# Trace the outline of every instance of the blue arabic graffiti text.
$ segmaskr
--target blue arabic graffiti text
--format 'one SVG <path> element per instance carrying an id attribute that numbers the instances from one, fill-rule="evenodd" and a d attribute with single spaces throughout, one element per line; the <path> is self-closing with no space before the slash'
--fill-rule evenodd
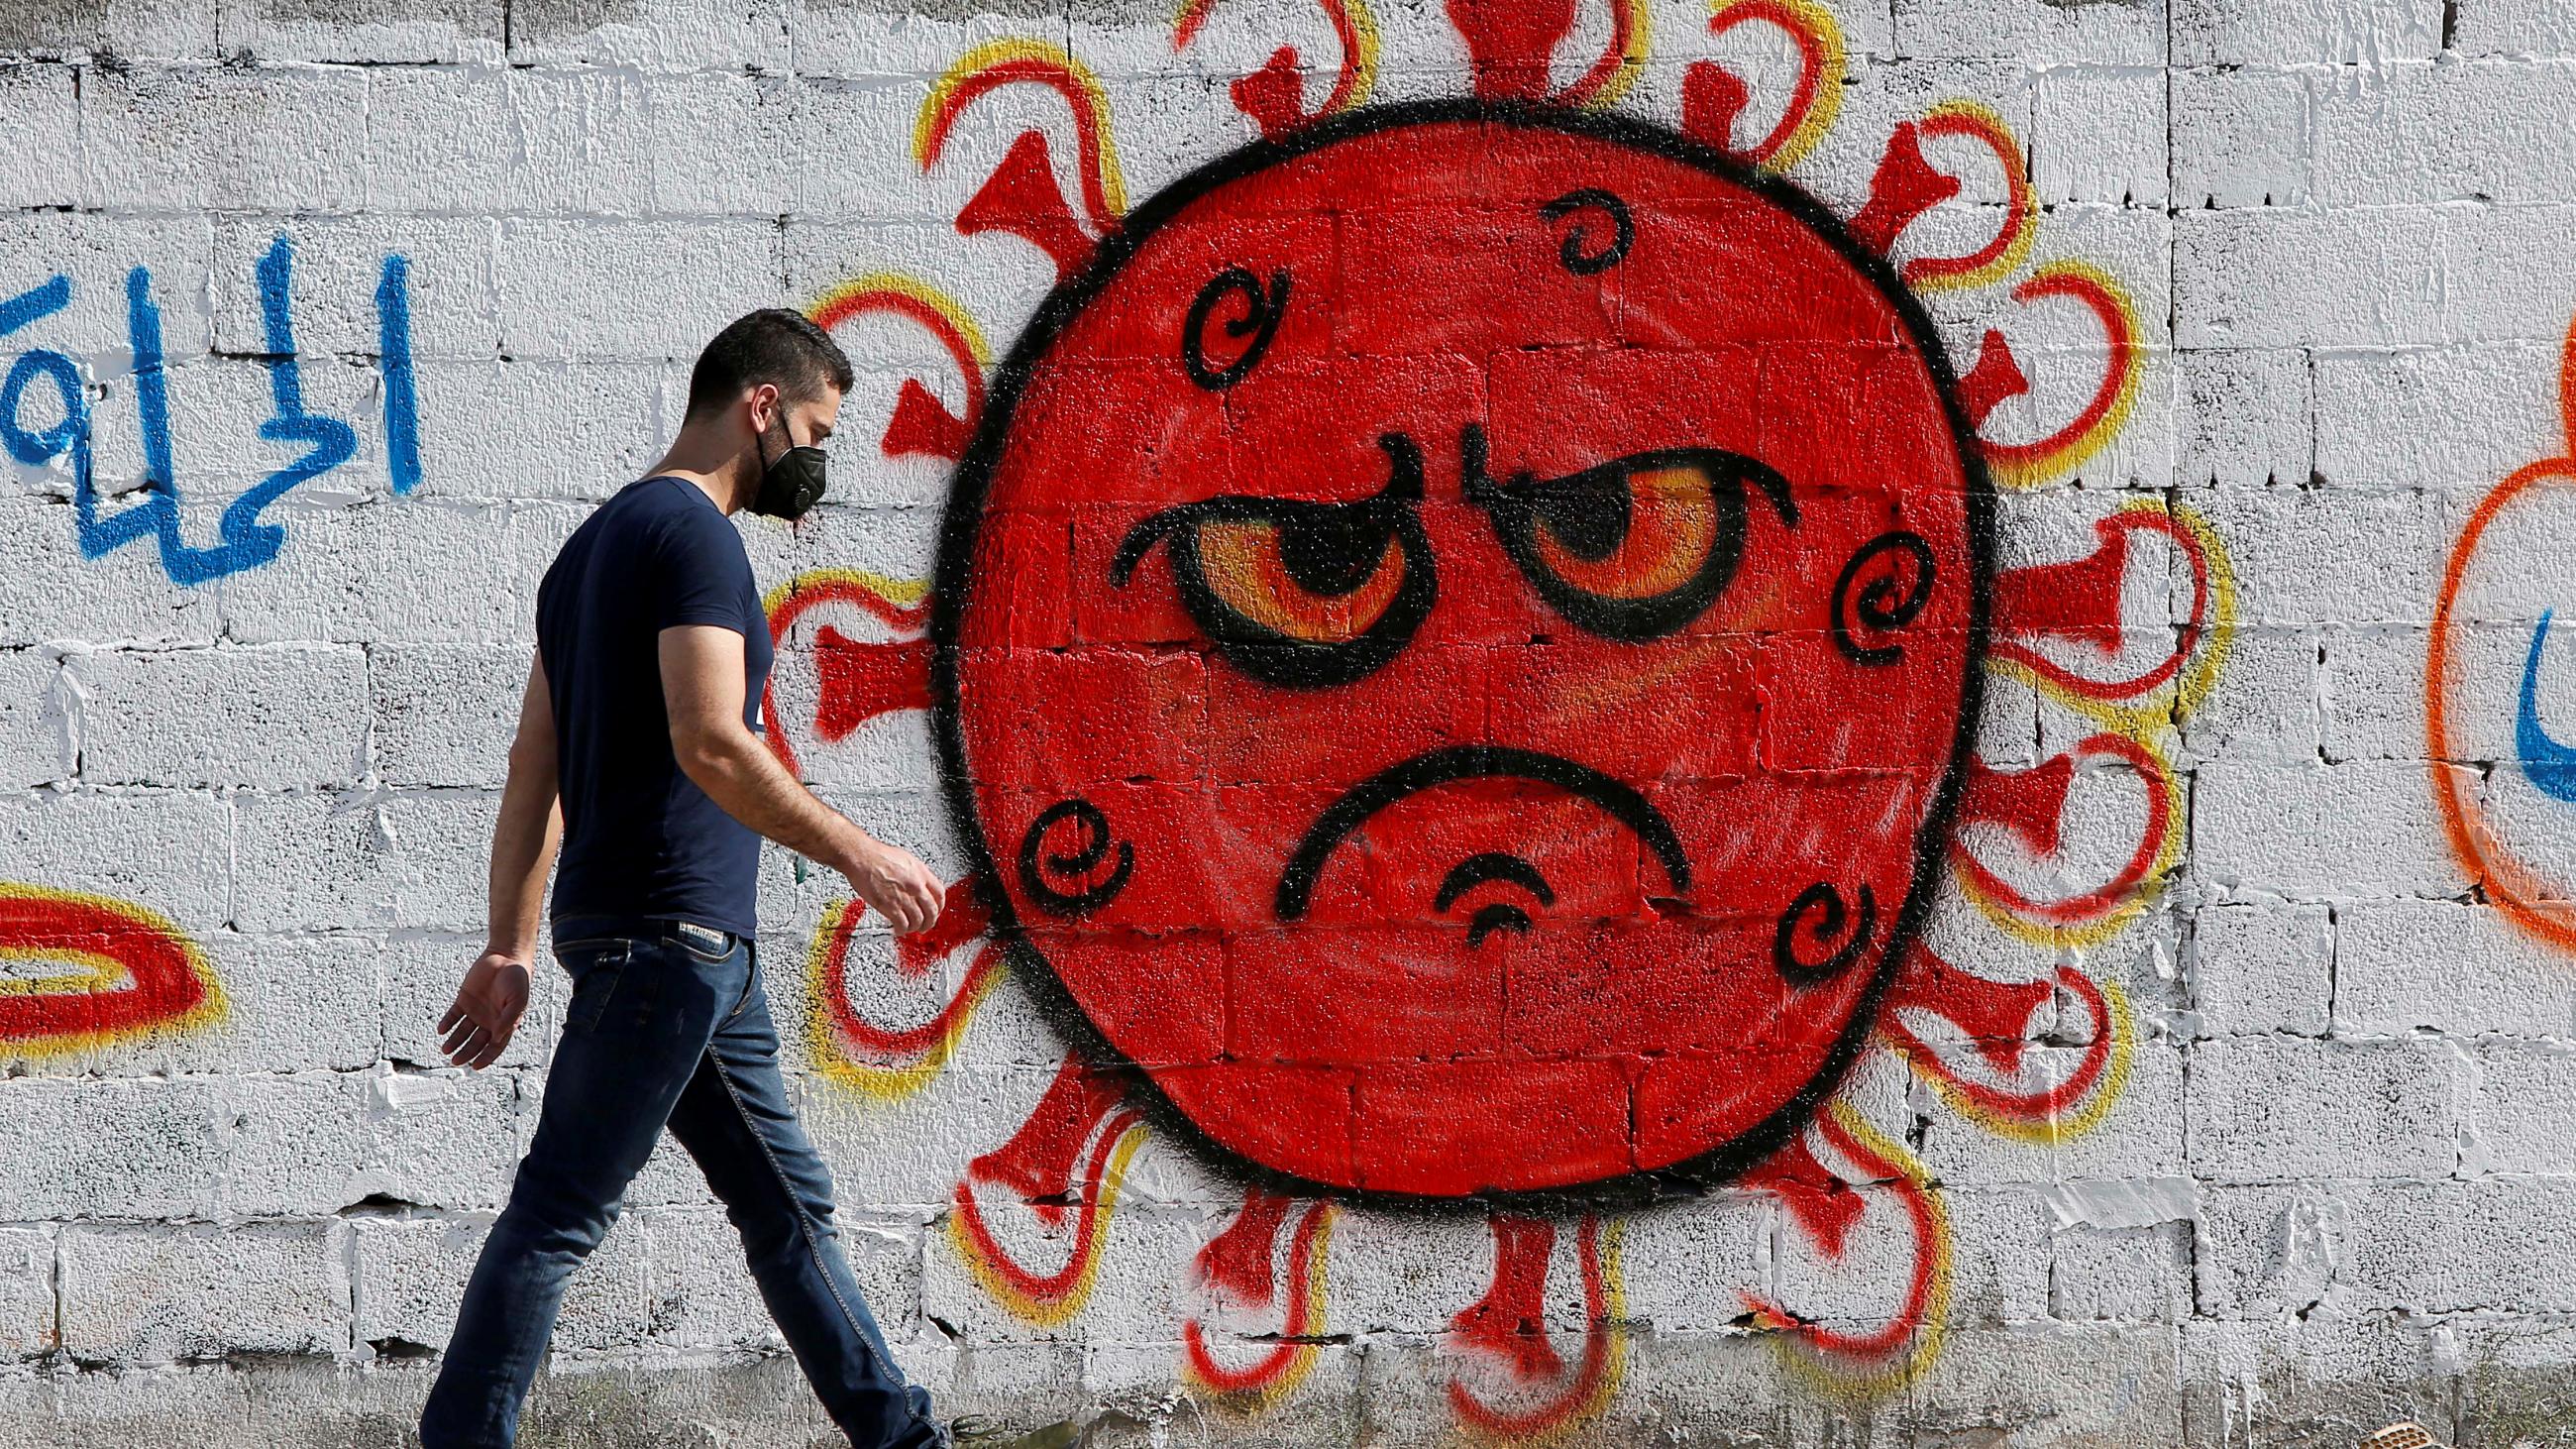
<path id="1" fill-rule="evenodd" d="M 79 548 L 93 559 L 142 537 L 156 539 L 161 565 L 174 584 L 199 585 L 271 561 L 286 541 L 285 528 L 261 517 L 268 506 L 298 486 L 344 464 L 355 452 L 356 436 L 348 422 L 306 410 L 290 312 L 293 244 L 281 234 L 256 266 L 272 411 L 257 432 L 264 441 L 303 445 L 301 456 L 237 497 L 221 513 L 214 545 L 194 546 L 183 538 L 180 515 L 181 491 L 172 459 L 168 382 L 160 313 L 147 267 L 135 266 L 126 277 L 128 335 L 144 458 L 142 500 L 102 517 L 93 475 L 89 400 L 77 365 L 60 351 L 33 348 L 17 357 L 0 388 L 0 443 L 18 463 L 38 467 L 69 453 Z M 409 494 L 420 477 L 410 332 L 407 260 L 389 255 L 376 292 L 388 467 L 396 494 Z M 0 304 L 0 336 L 8 336 L 69 306 L 71 279 L 59 275 Z M 52 386 L 61 414 L 49 427 L 31 431 L 22 421 L 25 393 L 38 382 Z"/>

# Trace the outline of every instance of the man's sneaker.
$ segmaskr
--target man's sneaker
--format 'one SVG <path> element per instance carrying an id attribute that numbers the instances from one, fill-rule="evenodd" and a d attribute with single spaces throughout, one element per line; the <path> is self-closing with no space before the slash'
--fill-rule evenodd
<path id="1" fill-rule="evenodd" d="M 983 1415 L 967 1414 L 950 1420 L 946 1427 L 950 1444 L 956 1449 L 1074 1449 L 1083 1426 L 1079 1420 L 1066 1420 L 1028 1431 L 1014 1431 Z"/>
<path id="2" fill-rule="evenodd" d="M 2360 1441 L 2356 1449 L 2443 1449 L 2430 1432 L 2422 1426 L 2411 1421 L 2402 1421 L 2383 1428 Z"/>

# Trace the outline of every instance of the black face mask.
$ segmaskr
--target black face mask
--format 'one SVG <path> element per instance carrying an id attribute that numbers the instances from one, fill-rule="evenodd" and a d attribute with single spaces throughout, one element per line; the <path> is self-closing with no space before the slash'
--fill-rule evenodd
<path id="1" fill-rule="evenodd" d="M 810 510 L 826 491 L 826 455 L 821 448 L 809 445 L 794 445 L 786 424 L 783 404 L 777 413 L 778 431 L 791 444 L 773 460 L 764 459 L 764 470 L 749 508 L 751 512 L 792 522 Z"/>

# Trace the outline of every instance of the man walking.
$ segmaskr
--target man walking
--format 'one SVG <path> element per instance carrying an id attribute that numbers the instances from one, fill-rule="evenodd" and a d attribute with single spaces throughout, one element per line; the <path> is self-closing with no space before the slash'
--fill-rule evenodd
<path id="1" fill-rule="evenodd" d="M 505 1049 L 527 1006 L 542 887 L 560 835 L 563 853 L 552 905 L 553 947 L 574 985 L 532 1145 L 478 1262 L 420 1428 L 426 1449 L 509 1445 L 571 1273 L 607 1230 L 666 1124 L 729 1208 L 764 1300 L 833 1420 L 859 1449 L 923 1449 L 949 1442 L 889 1355 L 839 1245 L 828 1171 L 788 1104 L 756 958 L 755 875 L 761 836 L 845 873 L 859 897 L 903 933 L 933 925 L 943 902 L 938 880 L 915 855 L 879 842 L 805 791 L 762 742 L 758 705 L 773 657 L 766 617 L 732 513 L 795 519 L 823 493 L 823 452 L 853 372 L 834 341 L 801 314 L 768 308 L 726 326 L 695 363 L 684 424 L 668 455 L 575 530 L 539 588 L 537 649 L 512 746 L 491 857 L 489 941 L 440 1024 L 444 1051 L 459 1065 L 486 1067 Z"/>

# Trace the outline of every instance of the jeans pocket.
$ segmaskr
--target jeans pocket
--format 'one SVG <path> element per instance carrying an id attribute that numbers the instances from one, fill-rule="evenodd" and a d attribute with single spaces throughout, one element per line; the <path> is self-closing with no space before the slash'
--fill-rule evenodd
<path id="1" fill-rule="evenodd" d="M 683 923 L 675 923 L 666 939 L 677 946 L 698 962 L 708 965 L 719 965 L 730 961 L 735 953 L 743 948 L 743 938 L 727 933 L 719 933 Z M 709 937 L 726 942 L 725 949 L 711 950 L 706 942 Z"/>
<path id="2" fill-rule="evenodd" d="M 588 1033 L 597 1027 L 633 957 L 634 943 L 625 939 L 578 942 L 556 948 L 558 957 L 572 978 L 573 990 L 566 1017 L 566 1033 Z"/>

